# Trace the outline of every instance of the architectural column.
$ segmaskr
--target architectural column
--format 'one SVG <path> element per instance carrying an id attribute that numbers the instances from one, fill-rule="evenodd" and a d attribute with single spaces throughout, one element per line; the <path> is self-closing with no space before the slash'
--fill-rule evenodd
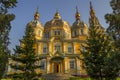
<path id="1" fill-rule="evenodd" d="M 77 43 L 73 42 L 73 47 L 74 51 L 73 49 L 75 55 L 76 53 L 76 44 Z"/>
<path id="2" fill-rule="evenodd" d="M 63 72 L 68 73 L 69 72 L 68 65 L 68 58 L 66 56 L 64 59 L 64 66 L 65 70 L 64 68 L 65 71 Z"/>
<path id="3" fill-rule="evenodd" d="M 39 42 L 38 45 L 38 52 L 37 50 L 38 54 L 39 56 L 40 54 L 40 49 L 41 47 Z"/>
<path id="4" fill-rule="evenodd" d="M 80 74 L 80 66 L 81 68 L 80 64 L 80 61 L 77 57 L 76 60 L 76 64 L 77 74 Z"/>
<path id="5" fill-rule="evenodd" d="M 46 65 L 47 63 L 47 68 L 46 73 L 50 73 L 50 59 L 48 57 L 47 60 Z"/>
<path id="6" fill-rule="evenodd" d="M 66 53 L 67 51 L 67 43 L 63 43 L 64 50 L 63 48 L 64 51 L 62 52 Z"/>

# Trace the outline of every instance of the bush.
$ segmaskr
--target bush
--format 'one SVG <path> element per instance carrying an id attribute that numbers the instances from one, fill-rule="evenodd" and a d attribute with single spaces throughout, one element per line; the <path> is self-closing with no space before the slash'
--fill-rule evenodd
<path id="1" fill-rule="evenodd" d="M 90 80 L 90 78 L 84 78 L 74 77 L 70 77 L 70 80 Z"/>

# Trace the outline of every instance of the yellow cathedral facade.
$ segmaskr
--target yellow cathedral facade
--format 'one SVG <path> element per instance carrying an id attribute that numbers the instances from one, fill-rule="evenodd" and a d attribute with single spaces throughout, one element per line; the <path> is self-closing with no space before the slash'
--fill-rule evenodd
<path id="1" fill-rule="evenodd" d="M 46 22 L 44 26 L 43 26 L 39 20 L 40 15 L 39 14 L 37 10 L 35 14 L 34 15 L 34 20 L 33 20 L 26 25 L 32 25 L 34 28 L 35 37 L 37 41 L 36 42 L 36 47 L 35 45 L 37 55 L 42 58 L 40 61 L 40 65 L 42 65 L 38 71 L 44 74 L 51 73 L 61 73 L 78 74 L 86 74 L 85 70 L 82 67 L 82 61 L 80 60 L 81 54 L 81 50 L 84 50 L 84 46 L 83 48 L 82 46 L 85 42 L 87 38 L 88 34 L 88 27 L 80 18 L 80 13 L 79 13 L 77 8 L 76 7 L 75 20 L 76 18 L 75 22 L 73 22 L 72 26 L 66 21 L 62 20 L 60 14 L 57 10 L 56 13 L 54 15 L 53 19 L 49 20 L 51 21 Z M 22 44 L 21 45 L 22 47 Z"/>

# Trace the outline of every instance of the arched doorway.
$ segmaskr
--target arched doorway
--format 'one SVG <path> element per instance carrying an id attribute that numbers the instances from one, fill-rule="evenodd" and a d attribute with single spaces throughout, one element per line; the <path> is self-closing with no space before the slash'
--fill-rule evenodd
<path id="1" fill-rule="evenodd" d="M 54 65 L 53 66 L 53 72 L 56 73 L 61 73 L 62 71 L 62 63 L 64 58 L 60 56 L 56 56 L 51 59 L 51 60 Z"/>
<path id="2" fill-rule="evenodd" d="M 61 71 L 61 64 L 60 63 L 56 63 L 55 61 L 54 66 L 54 73 L 60 73 Z"/>

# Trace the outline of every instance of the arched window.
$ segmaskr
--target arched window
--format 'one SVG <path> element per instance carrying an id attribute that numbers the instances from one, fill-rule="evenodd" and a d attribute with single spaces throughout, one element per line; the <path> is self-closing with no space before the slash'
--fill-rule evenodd
<path id="1" fill-rule="evenodd" d="M 84 33 L 83 34 L 83 29 L 80 29 L 80 34 L 83 35 Z"/>
<path id="2" fill-rule="evenodd" d="M 59 43 L 55 43 L 54 46 L 54 50 L 61 51 L 61 45 Z"/>
<path id="3" fill-rule="evenodd" d="M 55 30 L 54 33 L 55 37 L 56 36 L 62 35 L 61 34 L 60 30 Z"/>
<path id="4" fill-rule="evenodd" d="M 44 44 L 43 47 L 43 54 L 46 54 L 48 51 L 47 44 Z"/>
<path id="5" fill-rule="evenodd" d="M 68 44 L 68 53 L 72 53 L 72 44 Z"/>
<path id="6" fill-rule="evenodd" d="M 77 31 L 75 29 L 73 32 L 73 36 L 77 36 Z"/>

